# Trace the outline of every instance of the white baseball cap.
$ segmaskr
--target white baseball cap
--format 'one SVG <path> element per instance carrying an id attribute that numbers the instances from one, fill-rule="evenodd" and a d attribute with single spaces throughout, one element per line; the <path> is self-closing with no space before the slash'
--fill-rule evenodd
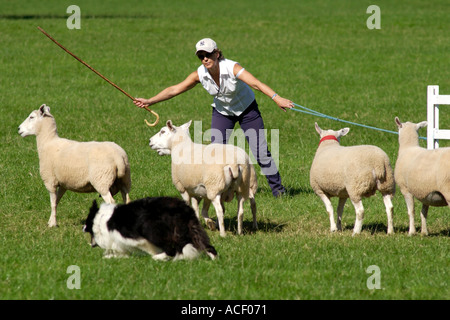
<path id="1" fill-rule="evenodd" d="M 198 53 L 200 51 L 204 51 L 210 53 L 217 49 L 217 46 L 215 41 L 209 38 L 205 38 L 197 42 L 196 47 L 196 53 Z"/>

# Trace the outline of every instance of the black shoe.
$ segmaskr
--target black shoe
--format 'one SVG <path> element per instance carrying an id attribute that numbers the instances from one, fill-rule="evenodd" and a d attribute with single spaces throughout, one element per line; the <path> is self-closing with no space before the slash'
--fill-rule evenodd
<path id="1" fill-rule="evenodd" d="M 273 196 L 276 198 L 280 198 L 286 195 L 287 195 L 287 191 L 284 187 L 283 189 L 277 190 L 274 192 L 273 191 Z"/>

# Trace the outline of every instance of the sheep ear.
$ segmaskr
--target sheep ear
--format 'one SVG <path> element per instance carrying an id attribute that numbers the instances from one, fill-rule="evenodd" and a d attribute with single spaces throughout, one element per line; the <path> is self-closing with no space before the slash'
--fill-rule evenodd
<path id="1" fill-rule="evenodd" d="M 48 106 L 44 104 L 40 106 L 39 110 L 41 114 L 41 116 L 51 116 L 50 111 L 50 107 L 48 107 Z"/>
<path id="2" fill-rule="evenodd" d="M 192 120 L 190 120 L 190 121 L 182 125 L 181 128 L 185 129 L 186 130 L 189 128 L 192 122 Z"/>
<path id="3" fill-rule="evenodd" d="M 41 115 L 50 114 L 50 107 L 49 107 L 45 104 L 43 104 L 43 105 L 39 107 L 39 111 L 41 112 Z"/>
<path id="4" fill-rule="evenodd" d="M 416 126 L 417 130 L 419 130 L 419 129 L 427 126 L 427 121 L 425 121 L 418 123 Z"/>
<path id="5" fill-rule="evenodd" d="M 167 126 L 171 131 L 175 131 L 175 128 L 171 120 L 168 120 L 166 123 Z"/>
<path id="6" fill-rule="evenodd" d="M 402 128 L 402 124 L 397 116 L 396 118 L 395 116 L 395 121 L 399 129 Z"/>
<path id="7" fill-rule="evenodd" d="M 340 130 L 339 129 L 338 136 L 340 137 L 345 136 L 350 130 L 350 128 L 344 128 Z"/>
<path id="8" fill-rule="evenodd" d="M 322 132 L 322 130 L 317 123 L 316 121 L 315 123 L 315 127 L 316 131 L 319 135 L 320 136 Z"/>

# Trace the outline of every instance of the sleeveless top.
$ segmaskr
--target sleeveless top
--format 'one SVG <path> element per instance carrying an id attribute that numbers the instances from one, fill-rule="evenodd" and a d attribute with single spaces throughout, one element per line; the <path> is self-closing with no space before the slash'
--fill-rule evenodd
<path id="1" fill-rule="evenodd" d="M 220 75 L 220 86 L 217 85 L 204 65 L 201 65 L 197 70 L 200 81 L 202 85 L 210 95 L 214 96 L 214 100 L 212 106 L 220 113 L 227 116 L 239 116 L 255 99 L 254 93 L 248 85 L 240 80 L 233 73 L 234 66 L 237 62 L 227 59 L 219 61 Z M 237 74 L 238 77 L 244 69 Z"/>

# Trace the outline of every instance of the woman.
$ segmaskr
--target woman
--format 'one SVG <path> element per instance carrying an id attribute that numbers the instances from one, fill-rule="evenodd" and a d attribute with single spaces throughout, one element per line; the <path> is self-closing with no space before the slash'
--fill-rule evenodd
<path id="1" fill-rule="evenodd" d="M 265 84 L 260 81 L 242 67 L 239 63 L 226 59 L 218 48 L 214 40 L 206 38 L 199 41 L 196 45 L 196 54 L 203 64 L 180 83 L 165 89 L 150 99 L 138 98 L 133 102 L 139 107 L 149 106 L 172 98 L 191 89 L 199 83 L 215 98 L 212 106 L 211 141 L 218 143 L 227 143 L 227 142 L 237 121 L 245 134 L 251 150 L 267 179 L 272 192 L 275 197 L 281 196 L 287 191 L 282 184 L 280 175 L 268 148 L 264 132 L 264 124 L 256 102 L 254 93 L 251 88 L 259 90 L 270 98 L 284 111 L 293 107 L 292 101 L 281 97 Z"/>

